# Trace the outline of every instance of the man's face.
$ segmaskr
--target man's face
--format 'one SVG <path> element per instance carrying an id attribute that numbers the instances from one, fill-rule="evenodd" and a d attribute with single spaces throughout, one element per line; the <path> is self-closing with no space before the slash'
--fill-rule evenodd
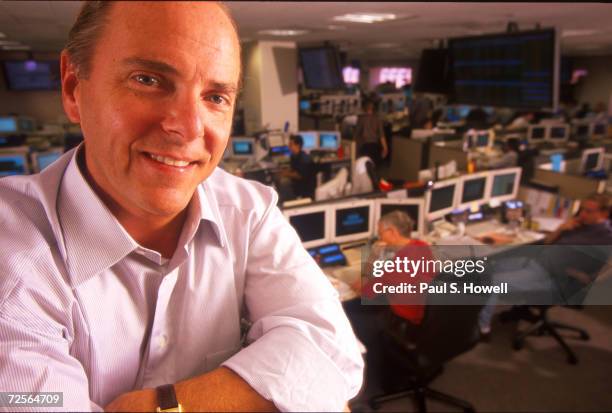
<path id="1" fill-rule="evenodd" d="M 291 139 L 288 144 L 288 147 L 291 153 L 296 155 L 300 153 L 301 149 L 299 145 L 293 141 Z"/>
<path id="2" fill-rule="evenodd" d="M 578 218 L 583 225 L 594 225 L 602 222 L 606 220 L 608 216 L 607 212 L 600 209 L 596 201 L 589 200 L 582 201 L 580 210 Z"/>
<path id="3" fill-rule="evenodd" d="M 67 110 L 71 119 L 81 124 L 85 139 L 85 156 L 88 173 L 106 201 L 123 211 L 138 216 L 175 216 L 187 206 L 198 184 L 208 177 L 221 159 L 231 130 L 232 117 L 240 74 L 240 61 L 238 41 L 228 18 L 217 5 L 209 3 L 195 3 L 153 2 L 146 4 L 128 2 L 114 4 L 92 56 L 90 76 L 86 79 L 79 78 L 74 91 L 75 111 Z"/>
<path id="4" fill-rule="evenodd" d="M 394 227 L 389 226 L 379 222 L 377 228 L 377 233 L 379 240 L 387 244 L 392 244 L 395 240 L 395 234 Z"/>

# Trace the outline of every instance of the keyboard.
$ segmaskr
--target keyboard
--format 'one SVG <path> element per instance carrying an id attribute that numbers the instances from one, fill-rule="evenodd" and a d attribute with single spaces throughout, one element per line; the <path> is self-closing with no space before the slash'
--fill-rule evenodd
<path id="1" fill-rule="evenodd" d="M 483 222 L 472 224 L 467 225 L 465 231 L 469 236 L 474 237 L 478 237 L 485 234 L 493 232 L 497 232 L 503 228 L 499 222 L 495 221 L 483 221 Z"/>

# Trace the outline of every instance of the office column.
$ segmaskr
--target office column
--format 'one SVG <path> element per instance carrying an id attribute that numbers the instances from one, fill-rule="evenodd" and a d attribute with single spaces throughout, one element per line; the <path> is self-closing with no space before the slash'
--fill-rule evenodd
<path id="1" fill-rule="evenodd" d="M 297 51 L 295 42 L 279 41 L 260 41 L 243 44 L 244 85 L 242 94 L 246 133 L 250 134 L 263 128 L 276 129 L 282 129 L 288 120 L 291 131 L 296 131 L 298 122 L 298 88 L 297 65 Z"/>

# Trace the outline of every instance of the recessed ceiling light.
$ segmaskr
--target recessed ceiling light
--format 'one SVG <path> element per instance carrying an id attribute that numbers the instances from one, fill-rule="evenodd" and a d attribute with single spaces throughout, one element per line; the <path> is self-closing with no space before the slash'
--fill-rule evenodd
<path id="1" fill-rule="evenodd" d="M 588 36 L 598 34 L 602 33 L 601 32 L 600 30 L 590 29 L 568 29 L 562 31 L 561 37 L 565 38 L 568 37 L 573 37 Z"/>
<path id="2" fill-rule="evenodd" d="M 370 47 L 375 48 L 381 48 L 385 49 L 390 48 L 397 48 L 401 46 L 401 44 L 397 43 L 378 43 L 370 45 Z"/>
<path id="3" fill-rule="evenodd" d="M 391 13 L 350 13 L 343 15 L 334 17 L 333 20 L 338 21 L 360 23 L 368 23 L 368 24 L 391 20 L 396 19 L 396 15 Z"/>
<path id="4" fill-rule="evenodd" d="M 259 34 L 263 34 L 275 36 L 286 36 L 284 37 L 293 36 L 297 36 L 305 34 L 309 32 L 308 30 L 286 29 L 272 29 L 268 30 L 262 30 L 258 31 Z"/>
<path id="5" fill-rule="evenodd" d="M 0 39 L 5 38 L 6 38 L 6 35 L 4 33 L 0 32 Z"/>
<path id="6" fill-rule="evenodd" d="M 24 45 L 5 45 L 0 47 L 3 50 L 11 51 L 26 50 L 30 50 L 30 46 Z"/>
<path id="7" fill-rule="evenodd" d="M 347 27 L 338 25 L 328 25 L 327 28 L 329 30 L 339 31 L 342 30 L 347 30 Z"/>

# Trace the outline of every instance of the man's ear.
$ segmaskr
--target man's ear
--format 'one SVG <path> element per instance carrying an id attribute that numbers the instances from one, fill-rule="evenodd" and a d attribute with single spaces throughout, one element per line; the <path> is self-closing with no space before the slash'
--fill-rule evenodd
<path id="1" fill-rule="evenodd" d="M 78 99 L 79 87 L 79 81 L 74 64 L 72 62 L 66 50 L 63 50 L 61 54 L 60 63 L 60 67 L 62 90 L 62 101 L 65 113 L 71 122 L 80 123 L 80 115 Z"/>

